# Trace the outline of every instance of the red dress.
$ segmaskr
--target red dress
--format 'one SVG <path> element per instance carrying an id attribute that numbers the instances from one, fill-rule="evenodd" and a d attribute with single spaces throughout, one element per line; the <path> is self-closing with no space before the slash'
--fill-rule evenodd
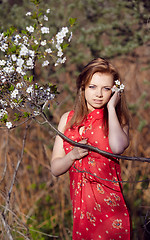
<path id="1" fill-rule="evenodd" d="M 70 192 L 73 209 L 73 234 L 72 239 L 75 240 L 130 240 L 130 220 L 129 213 L 122 194 L 122 187 L 120 183 L 113 182 L 113 180 L 121 180 L 120 172 L 120 166 L 118 160 L 113 158 L 109 159 L 95 152 L 89 152 L 89 154 L 80 160 L 76 160 L 69 171 L 70 177 Z M 88 139 L 88 144 L 97 147 L 102 150 L 112 152 L 109 145 L 108 139 L 105 135 L 102 129 L 103 109 L 97 109 L 88 114 L 88 115 L 81 125 L 66 130 L 65 135 L 71 139 L 78 142 L 85 138 Z M 72 150 L 73 146 L 64 140 L 64 147 L 66 154 Z M 81 136 L 78 130 L 84 125 L 84 129 Z M 68 122 L 75 112 L 71 111 L 68 117 Z M 76 167 L 79 171 L 75 169 Z"/>

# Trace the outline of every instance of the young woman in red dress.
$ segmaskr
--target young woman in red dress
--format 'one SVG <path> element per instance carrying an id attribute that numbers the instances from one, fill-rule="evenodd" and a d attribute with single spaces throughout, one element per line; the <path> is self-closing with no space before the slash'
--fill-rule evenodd
<path id="1" fill-rule="evenodd" d="M 70 178 L 70 192 L 73 209 L 73 231 L 72 240 L 130 240 L 130 219 L 128 210 L 123 197 L 121 181 L 119 160 L 115 158 L 105 156 L 79 147 L 75 147 L 60 137 L 56 135 L 51 162 L 51 170 L 53 175 L 56 176 L 63 174 L 69 170 Z M 111 89 L 115 86 L 115 81 L 121 81 L 118 72 L 111 63 L 104 59 L 98 58 L 86 65 L 77 80 L 77 95 L 75 103 L 74 110 L 66 113 L 61 117 L 58 129 L 69 138 L 74 141 L 86 144 L 91 145 L 105 151 L 116 154 L 122 154 L 129 144 L 129 120 L 124 93 L 116 90 L 113 94 Z"/>

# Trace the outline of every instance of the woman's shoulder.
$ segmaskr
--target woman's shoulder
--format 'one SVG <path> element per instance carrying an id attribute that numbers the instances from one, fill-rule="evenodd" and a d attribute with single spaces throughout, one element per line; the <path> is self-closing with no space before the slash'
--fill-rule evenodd
<path id="1" fill-rule="evenodd" d="M 69 115 L 73 113 L 73 111 L 69 111 L 65 113 L 61 116 L 60 121 L 58 126 L 58 130 L 62 132 L 64 132 L 68 119 Z"/>

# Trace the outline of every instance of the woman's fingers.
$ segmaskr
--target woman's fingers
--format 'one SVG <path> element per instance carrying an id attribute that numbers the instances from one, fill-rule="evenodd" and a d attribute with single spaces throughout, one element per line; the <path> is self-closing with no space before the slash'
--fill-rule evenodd
<path id="1" fill-rule="evenodd" d="M 88 150 L 84 148 L 80 147 L 74 147 L 72 151 L 72 154 L 74 159 L 78 159 L 78 160 L 82 158 L 88 154 Z M 79 142 L 79 143 L 86 144 L 87 144 L 87 139 L 84 139 Z"/>

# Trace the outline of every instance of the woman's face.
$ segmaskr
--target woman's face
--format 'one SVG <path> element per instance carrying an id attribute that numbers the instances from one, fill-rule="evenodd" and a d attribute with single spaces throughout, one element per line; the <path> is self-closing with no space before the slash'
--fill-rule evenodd
<path id="1" fill-rule="evenodd" d="M 87 106 L 89 111 L 92 111 L 99 108 L 103 108 L 108 102 L 110 98 L 112 93 L 111 89 L 113 86 L 113 76 L 110 74 L 97 72 L 93 75 L 91 80 L 89 84 L 85 87 L 85 97 L 87 104 Z"/>

